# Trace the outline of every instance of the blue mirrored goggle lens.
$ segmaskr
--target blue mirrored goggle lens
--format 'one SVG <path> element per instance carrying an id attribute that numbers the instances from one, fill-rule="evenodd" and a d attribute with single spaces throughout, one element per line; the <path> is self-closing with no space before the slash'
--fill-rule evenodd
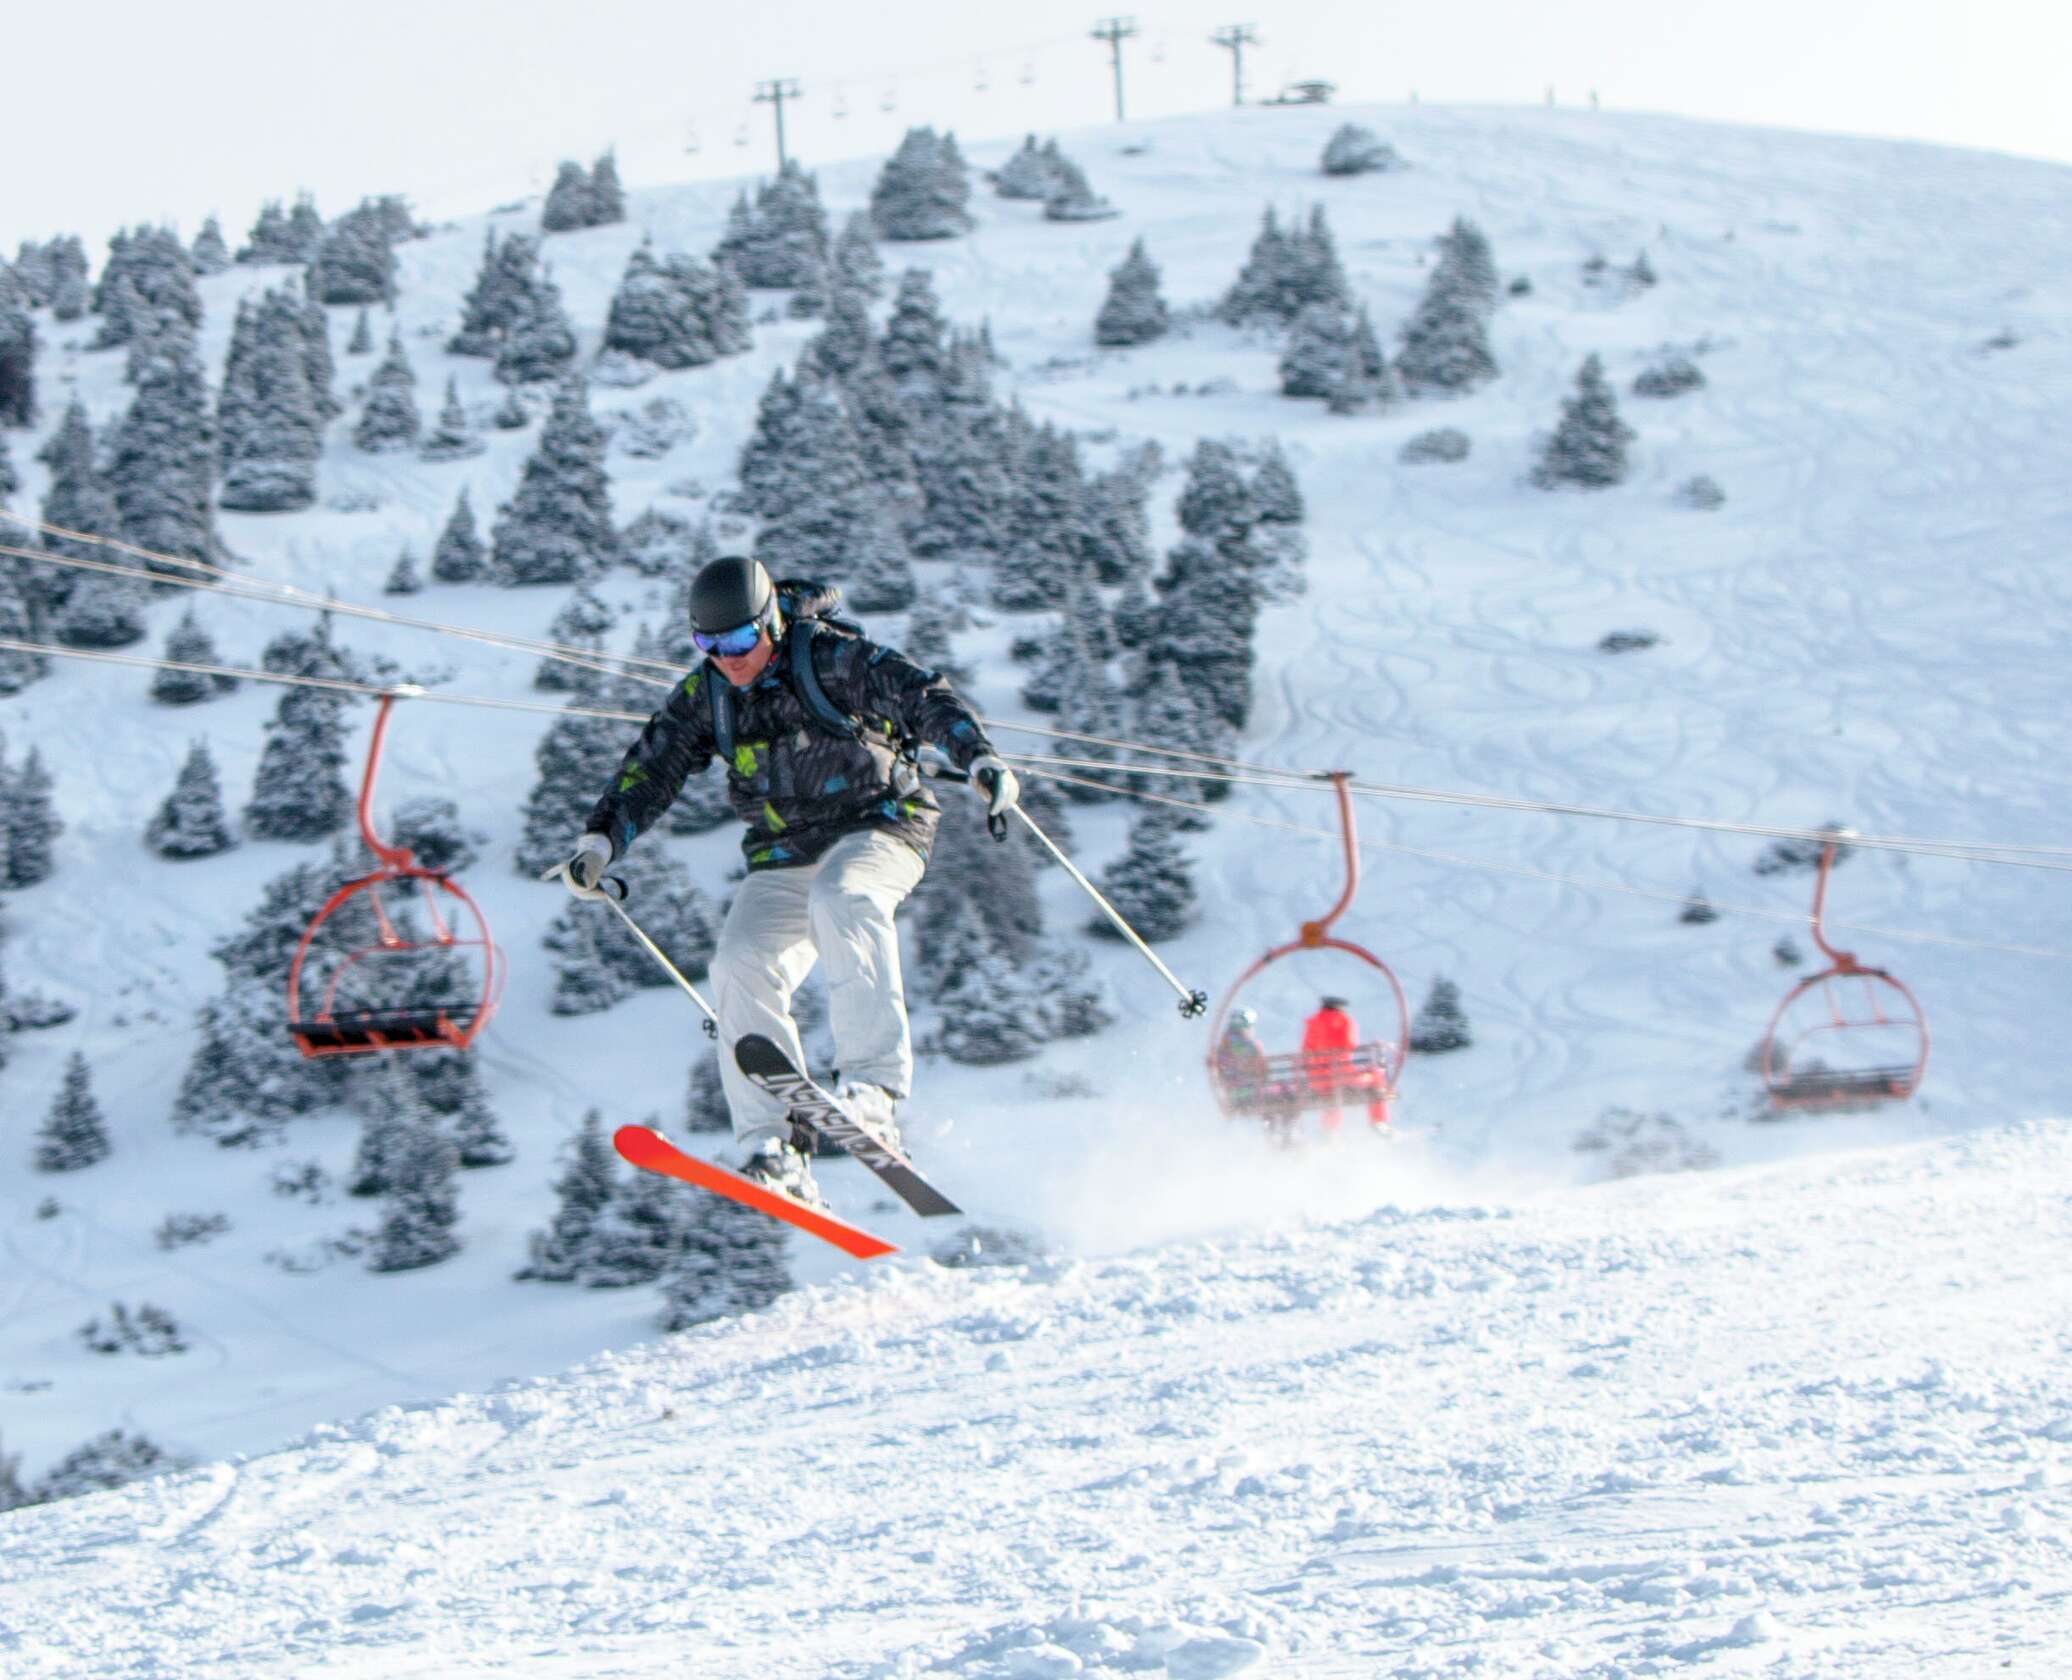
<path id="1" fill-rule="evenodd" d="M 711 633 L 694 630 L 692 634 L 694 645 L 704 652 L 728 658 L 743 657 L 758 645 L 762 635 L 762 625 L 756 621 L 721 632 Z"/>

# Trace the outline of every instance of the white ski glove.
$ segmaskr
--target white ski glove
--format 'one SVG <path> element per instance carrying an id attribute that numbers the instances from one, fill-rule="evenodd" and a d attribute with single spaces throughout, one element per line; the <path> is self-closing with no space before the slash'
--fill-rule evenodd
<path id="1" fill-rule="evenodd" d="M 968 769 L 973 782 L 988 798 L 988 819 L 1002 817 L 1018 807 L 1020 795 L 1019 781 L 1015 773 L 995 755 L 984 754 L 974 760 Z"/>
<path id="2" fill-rule="evenodd" d="M 593 896 L 612 860 L 611 843 L 605 835 L 586 831 L 568 859 L 543 873 L 542 880 L 559 879 L 577 897 Z"/>

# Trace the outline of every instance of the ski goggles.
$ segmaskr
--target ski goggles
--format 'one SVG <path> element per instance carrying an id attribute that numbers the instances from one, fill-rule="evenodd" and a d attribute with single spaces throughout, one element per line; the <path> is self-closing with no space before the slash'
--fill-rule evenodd
<path id="1" fill-rule="evenodd" d="M 761 641 L 764 631 L 764 624 L 758 620 L 721 632 L 711 633 L 692 630 L 692 641 L 700 651 L 723 658 L 740 658 L 753 651 Z"/>

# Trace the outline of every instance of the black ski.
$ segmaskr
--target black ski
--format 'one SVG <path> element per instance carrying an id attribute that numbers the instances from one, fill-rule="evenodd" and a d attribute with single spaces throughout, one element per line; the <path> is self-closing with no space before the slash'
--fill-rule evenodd
<path id="1" fill-rule="evenodd" d="M 784 1103 L 794 1118 L 803 1121 L 820 1137 L 839 1146 L 862 1163 L 922 1217 L 957 1215 L 963 1211 L 920 1175 L 906 1159 L 853 1118 L 829 1092 L 799 1070 L 781 1048 L 762 1034 L 748 1034 L 735 1041 L 735 1062 L 746 1077 Z"/>

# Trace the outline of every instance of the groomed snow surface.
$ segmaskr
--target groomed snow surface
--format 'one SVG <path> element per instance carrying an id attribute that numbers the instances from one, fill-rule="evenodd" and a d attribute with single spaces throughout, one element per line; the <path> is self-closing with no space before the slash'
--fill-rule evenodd
<path id="1" fill-rule="evenodd" d="M 2072 1670 L 2068 1224 L 2072 899 L 2059 872 L 1863 853 L 1835 877 L 1842 942 L 1903 974 L 1928 1003 L 1936 1053 L 1919 1100 L 1887 1114 L 1756 1125 L 1745 1056 L 1789 982 L 1770 946 L 1803 926 L 1809 879 L 1753 875 L 1754 838 L 1417 804 L 1365 803 L 1367 885 L 1344 930 L 1385 953 L 1412 994 L 1459 981 L 1477 1045 L 1409 1069 L 1397 1137 L 1278 1152 L 1207 1113 L 1200 1034 L 1121 949 L 1096 950 L 1123 1020 L 1016 1069 L 923 1064 L 908 1131 L 925 1166 L 1024 1266 L 857 1266 L 794 1243 L 800 1291 L 762 1314 L 655 1341 L 656 1294 L 513 1283 L 583 1110 L 677 1128 L 697 1038 L 681 997 L 647 992 L 598 1017 L 554 1018 L 541 936 L 563 900 L 508 865 L 542 717 L 427 707 L 398 721 L 379 803 L 441 793 L 490 838 L 469 881 L 515 961 L 504 1010 L 478 1052 L 517 1161 L 463 1177 L 459 1257 L 383 1278 L 324 1246 L 368 1212 L 271 1196 L 278 1167 L 350 1161 L 352 1118 L 312 1115 L 272 1149 L 224 1152 L 165 1123 L 220 939 L 305 848 L 259 842 L 188 865 L 153 859 L 138 840 L 195 735 L 208 735 L 233 809 L 247 797 L 272 691 L 170 714 L 135 674 L 64 663 L 4 706 L 9 762 L 40 746 L 67 825 L 54 878 L 6 899 L 8 982 L 76 1004 L 70 1027 L 14 1036 L 0 1100 L 0 1440 L 32 1480 L 85 1437 L 122 1425 L 211 1463 L 172 1479 L 0 1517 L 0 1677 L 1067 1676 L 2059 1676 Z M 1006 395 L 1088 435 L 1095 465 L 1135 442 L 1280 436 L 1309 501 L 1309 594 L 1263 614 L 1249 759 L 1385 781 L 1736 821 L 2061 845 L 2072 587 L 2065 169 L 1976 154 L 1585 113 L 1426 108 L 1225 114 L 1062 139 L 1122 216 L 1072 228 L 978 192 L 973 237 L 882 254 L 931 267 L 950 320 L 992 322 Z M 1423 289 L 1432 237 L 1465 213 L 1532 293 L 1505 297 L 1490 330 L 1502 377 L 1468 399 L 1346 419 L 1277 395 L 1275 338 L 1200 321 L 1120 355 L 1090 344 L 1107 271 L 1141 233 L 1176 308 L 1208 302 L 1232 279 L 1265 207 L 1326 206 L 1351 282 L 1388 343 Z M 404 543 L 423 560 L 463 484 L 486 530 L 536 433 L 490 434 L 485 456 L 437 466 L 353 451 L 337 423 L 307 515 L 224 515 L 225 538 L 256 575 L 373 602 Z M 1189 844 L 1205 914 L 1163 954 L 1211 989 L 1332 900 L 1338 851 L 1244 819 L 1328 826 L 1326 798 L 1241 789 Z M 683 513 L 728 485 L 761 388 L 816 329 L 759 321 L 753 354 L 591 398 L 600 415 L 669 395 L 695 428 L 664 460 L 610 459 L 617 515 Z M 547 242 L 586 356 L 632 249 L 709 250 L 734 188 L 633 184 L 630 222 Z M 501 399 L 485 364 L 440 354 L 483 245 L 478 219 L 403 246 L 398 324 L 429 410 L 451 373 L 477 413 Z M 1590 496 L 1527 488 L 1534 443 L 1595 351 L 1639 435 L 1627 484 Z M 34 453 L 76 389 L 101 425 L 122 410 L 121 357 L 39 319 L 41 424 L 10 443 L 32 509 L 47 478 Z M 475 694 L 533 700 L 531 659 L 341 621 L 339 639 Z M 70 1050 L 86 1052 L 115 1150 L 64 1179 L 23 1170 Z M 1669 1117 L 1648 1159 L 1721 1170 L 1607 1185 L 1575 1143 L 1612 1105 Z M 195 1346 L 172 1360 L 90 1355 L 75 1331 L 116 1299 L 167 1306 Z M 538 636 L 567 593 L 430 586 L 409 611 Z M 1020 717 L 1013 619 L 961 642 L 983 711 Z M 1344 119 L 1373 125 L 1410 167 L 1328 182 L 1316 158 Z M 919 1254 L 932 1237 L 843 1162 L 824 1175 L 837 1204 Z M 198 610 L 232 665 L 302 617 L 208 597 Z M 237 297 L 283 276 L 241 270 L 205 281 L 204 360 L 217 378 Z M 1697 357 L 1707 388 L 1665 403 L 1627 396 L 1633 375 L 1671 350 Z M 151 1238 L 167 1214 L 226 1211 L 228 1235 L 167 1254 Z M 1585 285 L 1585 262 L 1646 252 L 1661 283 L 1643 292 Z M 1400 465 L 1402 443 L 1441 424 L 1474 439 L 1459 465 Z M 1338 973 L 1304 970 L 1266 1022 L 1282 1043 Z M 1122 849 L 1124 811 L 1074 812 L 1090 868 Z M 875 158 L 820 171 L 836 220 L 866 200 Z M 717 887 L 735 844 L 725 833 L 664 844 Z M 660 584 L 616 576 L 600 592 L 631 615 L 661 610 Z M 1702 472 L 1727 492 L 1716 512 L 1679 507 L 1675 487 Z M 1054 931 L 1087 915 L 1055 873 L 1044 886 Z M 1153 488 L 1158 546 L 1172 541 L 1176 469 Z M 1693 888 L 1728 912 L 1703 928 L 1676 919 Z M 1626 628 L 1662 637 L 1636 654 L 1595 651 Z"/>
<path id="2" fill-rule="evenodd" d="M 1111 1257 L 988 1270 L 882 1269 L 557 1376 L 327 1426 L 293 1449 L 13 1516 L 0 1569 L 0 1671 L 17 1680 L 57 1676 L 725 1676 L 1054 1680 L 1072 1676 L 1633 1676 L 1672 1673 L 1848 1677 L 2061 1675 L 2072 1652 L 2072 1400 L 2063 1262 L 2072 1228 L 2072 1126 L 2040 1124 L 1817 1163 L 1639 1180 L 1519 1205 L 1388 1199 L 1361 1219 Z M 1386 1144 L 1357 1136 L 1328 1151 L 1247 1161 L 1256 1174 L 1387 1182 L 1414 1175 Z"/>

